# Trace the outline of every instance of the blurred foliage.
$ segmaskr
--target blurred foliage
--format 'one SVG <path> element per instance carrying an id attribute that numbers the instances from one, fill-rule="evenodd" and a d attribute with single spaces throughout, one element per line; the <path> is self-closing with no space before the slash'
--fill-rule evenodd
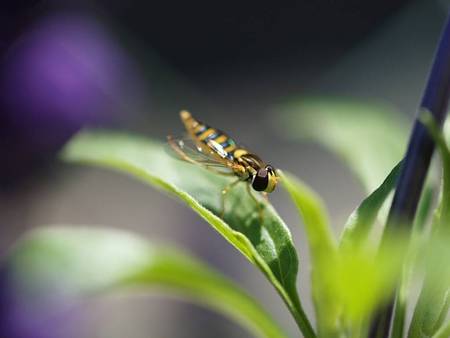
<path id="1" fill-rule="evenodd" d="M 319 97 L 315 98 L 305 98 L 301 100 L 292 102 L 280 108 L 281 114 L 277 115 L 277 122 L 283 134 L 292 139 L 305 140 L 311 140 L 320 144 L 344 160 L 360 180 L 367 192 L 373 191 L 383 180 L 389 172 L 402 158 L 405 150 L 410 123 L 390 106 L 383 104 L 371 104 L 350 99 Z"/>
<path id="2" fill-rule="evenodd" d="M 449 321 L 439 329 L 433 337 L 434 338 L 446 338 L 450 337 L 450 321 Z"/>
<path id="3" fill-rule="evenodd" d="M 291 138 L 309 140 L 317 142 L 342 158 L 359 178 L 368 191 L 373 191 L 350 216 L 341 237 L 340 250 L 350 250 L 363 249 L 368 240 L 373 241 L 368 235 L 373 227 L 378 213 L 394 187 L 401 167 L 400 161 L 382 183 L 382 178 L 395 162 L 401 159 L 405 146 L 407 121 L 389 107 L 341 99 L 311 98 L 285 105 L 280 124 Z M 428 267 L 423 289 L 416 308 L 409 335 L 416 337 L 431 337 L 439 328 L 447 316 L 450 305 L 450 282 L 443 266 L 450 256 L 450 253 L 442 248 L 447 242 L 438 237 L 450 238 L 436 229 L 438 224 L 450 224 L 450 218 L 443 221 L 441 215 L 434 223 L 433 238 L 429 238 L 424 230 L 433 206 L 432 200 L 435 189 L 433 170 L 423 192 L 414 226 L 413 247 L 408 252 L 408 265 L 397 271 L 403 271 L 399 298 L 396 309 L 393 337 L 402 337 L 406 310 L 406 302 L 410 292 L 412 273 L 412 263 L 422 251 L 418 249 L 418 243 L 434 243 L 428 248 L 427 263 L 422 266 L 439 266 L 438 269 Z M 448 201 L 450 192 L 450 185 L 446 182 L 450 168 L 449 156 L 444 136 L 426 115 L 422 119 L 432 129 L 443 160 L 444 172 L 443 201 Z M 450 124 L 447 120 L 444 130 L 447 140 L 450 136 Z M 360 271 L 365 271 L 362 264 Z M 380 186 L 374 189 L 381 182 Z"/>
<path id="4" fill-rule="evenodd" d="M 259 337 L 286 337 L 282 330 L 254 299 L 222 275 L 210 269 L 186 253 L 165 245 L 153 245 L 136 236 L 126 232 L 107 228 L 79 227 L 60 226 L 38 229 L 22 239 L 10 254 L 8 263 L 14 278 L 14 286 L 22 285 L 22 289 L 27 291 L 29 297 L 36 293 L 53 295 L 60 291 L 64 301 L 74 297 L 142 288 L 158 288 L 207 306 L 235 320 Z"/>
<path id="5" fill-rule="evenodd" d="M 361 238 L 365 245 L 349 247 L 341 247 L 339 251 L 339 258 L 337 264 L 330 266 L 328 276 L 330 280 L 331 292 L 339 303 L 342 311 L 341 320 L 342 324 L 341 331 L 351 332 L 356 337 L 364 337 L 367 330 L 368 322 L 375 311 L 389 300 L 399 282 L 399 272 L 404 264 L 405 254 L 407 247 L 407 237 L 398 234 L 380 248 L 376 242 L 368 243 L 365 238 Z"/>
<path id="6" fill-rule="evenodd" d="M 333 337 L 338 336 L 344 332 L 353 332 L 355 337 L 363 337 L 367 329 L 368 320 L 376 308 L 388 300 L 399 281 L 398 272 L 404 263 L 407 241 L 405 236 L 398 234 L 379 248 L 376 241 L 368 241 L 368 233 L 360 231 L 353 233 L 338 247 L 333 237 L 325 209 L 318 196 L 300 181 L 289 175 L 283 175 L 283 182 L 297 207 L 304 224 L 308 239 L 310 250 L 312 269 L 312 290 L 315 303 L 317 324 L 319 337 Z M 366 199 L 361 206 L 361 215 L 358 219 L 358 226 L 366 228 L 371 226 L 364 223 L 373 223 L 376 213 L 387 196 L 379 191 L 392 187 L 396 182 L 391 179 L 387 178 L 381 187 Z M 397 169 L 393 169 L 391 176 L 395 176 Z M 369 209 L 374 211 L 368 214 Z"/>
<path id="7" fill-rule="evenodd" d="M 327 278 L 329 271 L 329 267 L 335 265 L 337 260 L 336 244 L 332 234 L 327 215 L 324 207 L 318 196 L 308 187 L 299 180 L 290 175 L 283 175 L 282 178 L 283 185 L 290 195 L 296 206 L 303 221 L 308 240 L 310 251 L 312 269 L 311 274 L 313 298 L 316 312 L 316 319 L 318 327 L 318 336 L 327 336 L 333 334 L 338 317 L 338 312 L 336 300 L 330 283 L 337 282 L 331 278 Z"/>
<path id="8" fill-rule="evenodd" d="M 401 272 L 401 280 L 398 292 L 394 311 L 393 324 L 391 338 L 403 338 L 406 327 L 406 320 L 408 305 L 411 305 L 412 293 L 412 286 L 414 281 L 415 263 L 417 261 L 420 250 L 413 250 L 409 249 L 406 255 L 406 262 Z M 412 226 L 411 239 L 411 248 L 420 248 L 427 239 L 424 235 L 428 224 L 430 214 L 433 212 L 434 205 L 433 200 L 434 195 L 437 189 L 435 185 L 428 182 L 426 182 L 419 203 L 415 218 Z"/>
<path id="9" fill-rule="evenodd" d="M 365 241 L 368 237 L 376 220 L 378 214 L 384 203 L 395 186 L 401 167 L 402 162 L 399 162 L 392 170 L 380 186 L 376 189 L 366 198 L 362 202 L 352 213 L 349 217 L 343 229 L 340 242 L 341 246 L 352 246 L 360 244 L 360 241 Z"/>

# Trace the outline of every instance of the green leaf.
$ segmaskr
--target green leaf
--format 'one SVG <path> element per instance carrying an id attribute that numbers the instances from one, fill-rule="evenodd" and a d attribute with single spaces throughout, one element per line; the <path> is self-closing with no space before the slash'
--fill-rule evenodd
<path id="1" fill-rule="evenodd" d="M 413 295 L 413 282 L 415 263 L 418 259 L 419 252 L 418 252 L 417 248 L 423 246 L 423 243 L 426 239 L 426 232 L 424 232 L 425 226 L 431 213 L 433 210 L 433 198 L 436 191 L 436 186 L 429 182 L 429 176 L 427 182 L 426 182 L 419 202 L 418 209 L 413 224 L 411 236 L 410 246 L 407 253 L 406 261 L 402 270 L 402 276 L 397 296 L 394 312 L 391 338 L 400 338 L 404 337 L 405 326 L 408 304 Z"/>
<path id="2" fill-rule="evenodd" d="M 448 265 L 448 260 L 450 256 L 450 248 L 448 244 L 450 241 L 450 236 L 443 237 L 430 236 L 420 253 L 421 264 L 426 274 L 419 297 L 415 307 L 413 316 L 407 337 L 418 338 L 432 337 L 441 328 L 448 314 L 450 306 L 450 269 Z"/>
<path id="3" fill-rule="evenodd" d="M 438 232 L 442 231 L 447 234 L 450 233 L 450 162 L 450 152 L 443 134 L 439 128 L 430 112 L 424 110 L 420 117 L 420 121 L 427 127 L 435 142 L 441 156 L 443 169 L 443 179 L 442 196 L 440 216 L 440 220 L 436 226 L 440 228 L 434 230 Z"/>
<path id="4" fill-rule="evenodd" d="M 224 220 L 217 216 L 221 214 L 221 190 L 234 179 L 214 174 L 205 169 L 176 159 L 168 155 L 162 144 L 140 137 L 111 132 L 87 131 L 80 133 L 68 144 L 63 152 L 63 158 L 67 161 L 89 164 L 117 170 L 131 175 L 178 198 L 200 215 L 251 262 L 258 267 L 274 286 L 288 307 L 305 337 L 314 337 L 314 333 L 310 324 L 304 313 L 297 294 L 296 283 L 298 268 L 298 258 L 289 230 L 271 205 L 260 199 L 264 206 L 263 224 L 261 224 L 258 209 L 253 199 L 249 196 L 244 183 L 238 185 L 227 194 L 226 207 Z"/>
<path id="5" fill-rule="evenodd" d="M 420 120 L 428 129 L 436 144 L 442 159 L 443 171 L 443 182 L 440 212 L 433 225 L 430 241 L 433 245 L 429 250 L 433 255 L 426 266 L 426 275 L 419 298 L 416 305 L 408 336 L 413 338 L 433 336 L 442 325 L 446 317 L 450 307 L 450 269 L 448 265 L 448 259 L 450 252 L 448 249 L 448 239 L 450 239 L 450 153 L 444 137 L 429 111 L 424 111 L 420 116 Z"/>
<path id="6" fill-rule="evenodd" d="M 335 296 L 330 288 L 329 268 L 336 263 L 337 255 L 337 249 L 335 241 L 330 228 L 328 218 L 322 202 L 318 196 L 307 186 L 292 175 L 281 173 L 283 186 L 287 191 L 296 205 L 304 224 L 309 243 L 312 267 L 311 275 L 312 281 L 312 290 L 318 326 L 318 336 L 325 337 L 332 335 L 336 332 L 339 312 L 337 306 Z"/>
<path id="7" fill-rule="evenodd" d="M 382 181 L 393 167 L 403 156 L 407 139 L 409 123 L 397 112 L 389 106 L 381 104 L 374 104 L 348 99 L 319 98 L 307 98 L 287 105 L 281 109 L 283 114 L 277 116 L 277 120 L 281 127 L 282 132 L 292 138 L 303 140 L 311 140 L 317 142 L 344 160 L 360 180 L 367 192 L 373 191 Z"/>
<path id="8" fill-rule="evenodd" d="M 355 247 L 367 245 L 367 241 L 372 241 L 369 235 L 376 221 L 377 216 L 391 192 L 395 188 L 397 179 L 400 173 L 402 162 L 401 160 L 392 170 L 380 186 L 366 198 L 354 212 L 350 216 L 341 235 L 340 246 L 341 250 L 347 250 L 351 247 L 358 249 Z M 404 324 L 412 277 L 411 264 L 406 265 L 403 270 L 395 311 L 393 328 L 391 337 L 403 337 Z M 413 231 L 413 237 L 420 236 L 432 208 L 432 201 L 435 189 L 434 185 L 427 181 L 420 201 L 418 211 L 414 222 Z M 408 257 L 412 262 L 415 257 Z M 410 256 L 415 254 L 410 252 Z"/>
<path id="9" fill-rule="evenodd" d="M 446 323 L 435 333 L 432 338 L 446 338 L 450 337 L 450 321 Z"/>
<path id="10" fill-rule="evenodd" d="M 397 179 L 401 169 L 402 162 L 399 162 L 392 170 L 380 186 L 367 197 L 363 201 L 360 205 L 350 216 L 343 230 L 340 242 L 341 246 L 355 245 L 365 241 L 368 239 L 368 235 L 371 230 L 379 212 L 390 193 L 395 187 Z"/>
<path id="11" fill-rule="evenodd" d="M 15 286 L 26 292 L 29 300 L 33 294 L 41 298 L 45 294 L 54 297 L 56 292 L 67 300 L 76 297 L 89 297 L 93 295 L 120 291 L 147 288 L 156 288 L 165 290 L 209 307 L 238 322 L 257 336 L 270 338 L 274 337 L 285 338 L 285 334 L 262 307 L 250 296 L 222 275 L 214 271 L 185 253 L 166 246 L 155 246 L 127 232 L 104 228 L 70 227 L 56 227 L 42 228 L 31 233 L 20 241 L 7 258 L 7 263 L 14 276 Z"/>
<path id="12" fill-rule="evenodd" d="M 340 247 L 337 263 L 329 267 L 329 286 L 342 310 L 341 320 L 347 332 L 352 332 L 352 337 L 364 337 L 366 332 L 369 320 L 375 311 L 389 300 L 399 282 L 399 276 L 398 272 L 402 267 L 408 242 L 406 236 L 396 236 L 379 247 L 377 242 L 367 242 L 363 245 Z"/>

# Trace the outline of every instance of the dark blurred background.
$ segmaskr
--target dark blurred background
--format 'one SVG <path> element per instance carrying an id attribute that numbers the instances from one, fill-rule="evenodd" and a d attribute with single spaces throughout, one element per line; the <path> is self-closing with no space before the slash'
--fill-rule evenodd
<path id="1" fill-rule="evenodd" d="M 448 6 L 446 1 L 420 0 L 412 1 L 390 0 L 373 2 L 332 0 L 192 2 L 180 1 L 98 1 L 4 0 L 0 6 L 0 249 L 4 254 L 22 233 L 35 226 L 58 223 L 99 224 L 131 229 L 153 240 L 171 241 L 187 248 L 236 280 L 258 298 L 294 336 L 298 333 L 272 287 L 242 257 L 191 211 L 165 196 L 126 177 L 90 168 L 72 168 L 58 162 L 56 155 L 61 146 L 79 129 L 86 126 L 117 128 L 145 134 L 163 141 L 166 134 L 182 132 L 177 112 L 185 108 L 201 119 L 226 131 L 277 166 L 288 169 L 303 178 L 321 194 L 330 209 L 331 217 L 337 229 L 363 195 L 363 190 L 342 163 L 314 145 L 288 142 L 272 125 L 277 116 L 277 107 L 291 99 L 318 95 L 386 102 L 408 116 L 413 116 Z M 248 337 L 248 333 L 225 319 L 200 307 L 162 296 L 140 297 L 123 295 L 90 302 L 83 312 L 67 320 L 76 337 Z M 301 274 L 299 282 L 307 310 L 311 314 L 306 245 L 302 231 L 294 228 L 296 244 L 300 248 Z M 295 212 L 284 195 L 276 193 L 272 200 L 288 224 L 298 224 Z"/>

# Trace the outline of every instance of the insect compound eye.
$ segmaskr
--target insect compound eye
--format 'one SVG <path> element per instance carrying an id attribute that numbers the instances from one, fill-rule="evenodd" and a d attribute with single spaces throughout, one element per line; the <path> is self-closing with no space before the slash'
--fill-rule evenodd
<path id="1" fill-rule="evenodd" d="M 266 172 L 267 170 L 268 182 L 266 187 L 264 190 L 265 192 L 270 193 L 274 191 L 278 182 L 278 178 L 277 174 L 275 170 L 271 165 L 267 165 L 265 168 Z"/>
<path id="2" fill-rule="evenodd" d="M 267 187 L 269 182 L 269 178 L 268 171 L 265 169 L 259 169 L 253 179 L 252 184 L 253 189 L 257 191 L 264 191 Z"/>

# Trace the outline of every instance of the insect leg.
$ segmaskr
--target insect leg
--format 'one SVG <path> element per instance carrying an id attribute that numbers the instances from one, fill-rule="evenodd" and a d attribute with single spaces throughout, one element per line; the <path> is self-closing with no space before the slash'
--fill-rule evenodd
<path id="1" fill-rule="evenodd" d="M 263 209 L 264 207 L 260 202 L 254 195 L 251 189 L 249 184 L 246 185 L 248 193 L 255 203 L 257 207 L 260 221 L 261 225 L 263 222 Z"/>
<path id="2" fill-rule="evenodd" d="M 237 179 L 229 184 L 222 190 L 221 195 L 221 212 L 220 217 L 223 218 L 225 213 L 225 199 L 227 194 L 237 183 L 241 182 L 241 179 Z"/>

